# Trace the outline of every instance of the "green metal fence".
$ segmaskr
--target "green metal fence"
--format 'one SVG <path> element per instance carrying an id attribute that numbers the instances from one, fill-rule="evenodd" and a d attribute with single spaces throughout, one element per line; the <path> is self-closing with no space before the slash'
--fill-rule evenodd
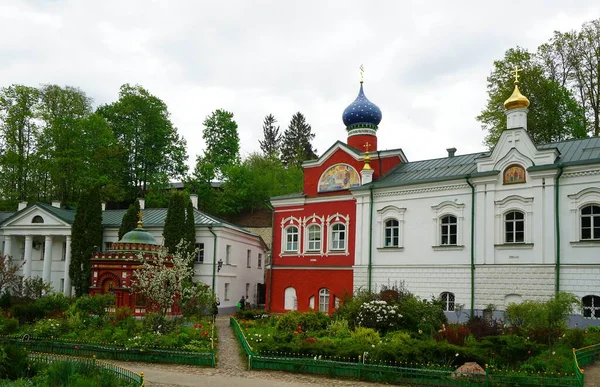
<path id="1" fill-rule="evenodd" d="M 76 363 L 90 365 L 103 369 L 114 374 L 119 379 L 124 380 L 137 386 L 144 386 L 144 378 L 143 373 L 138 374 L 128 369 L 118 366 L 114 364 L 92 358 L 80 358 L 68 356 L 44 353 L 33 352 L 28 354 L 30 359 L 35 362 L 48 364 L 58 362 L 63 362 Z"/>
<path id="2" fill-rule="evenodd" d="M 323 375 L 336 378 L 346 378 L 393 384 L 414 385 L 424 386 L 428 385 L 439 386 L 551 386 L 578 387 L 583 386 L 582 381 L 575 375 L 532 374 L 516 372 L 488 372 L 481 374 L 457 373 L 454 369 L 430 367 L 424 368 L 396 365 L 377 364 L 366 362 L 359 358 L 356 362 L 320 359 L 313 357 L 298 357 L 281 354 L 271 355 L 257 354 L 247 340 L 236 319 L 231 318 L 230 323 L 234 330 L 248 357 L 248 368 L 258 370 L 262 369 Z"/>
<path id="3" fill-rule="evenodd" d="M 573 349 L 574 367 L 575 374 L 580 383 L 582 387 L 584 383 L 584 371 L 581 367 L 591 363 L 597 360 L 600 356 L 600 343 L 595 345 L 589 346 L 578 349 Z"/>
<path id="4" fill-rule="evenodd" d="M 31 351 L 82 357 L 91 357 L 95 356 L 99 359 L 106 359 L 128 361 L 152 362 L 199 365 L 215 367 L 215 351 L 199 352 L 181 351 L 173 349 L 156 349 L 130 348 L 119 346 L 89 343 L 81 343 L 42 339 L 30 338 L 17 338 L 4 336 L 0 338 L 0 343 L 11 343 L 26 348 Z"/>

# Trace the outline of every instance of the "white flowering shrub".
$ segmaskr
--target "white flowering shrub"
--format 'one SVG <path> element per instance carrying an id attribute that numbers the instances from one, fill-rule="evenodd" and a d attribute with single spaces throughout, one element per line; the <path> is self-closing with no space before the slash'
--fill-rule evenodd
<path id="1" fill-rule="evenodd" d="M 399 312 L 399 307 L 396 305 L 392 305 L 385 301 L 381 300 L 375 300 L 362 303 L 357 318 L 357 324 L 362 327 L 371 328 L 383 333 L 390 331 L 397 330 L 400 324 L 402 316 Z"/>

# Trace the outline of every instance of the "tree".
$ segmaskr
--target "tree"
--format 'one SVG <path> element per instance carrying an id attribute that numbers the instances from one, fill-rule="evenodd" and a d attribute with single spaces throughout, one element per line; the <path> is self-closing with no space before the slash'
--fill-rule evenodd
<path id="1" fill-rule="evenodd" d="M 488 133 L 484 142 L 491 147 L 497 142 L 502 132 L 506 127 L 506 117 L 504 107 L 504 102 L 512 93 L 514 86 L 510 70 L 517 66 L 525 69 L 519 76 L 519 87 L 522 93 L 530 100 L 531 106 L 529 114 L 527 130 L 535 143 L 545 143 L 567 139 L 585 137 L 585 130 L 581 123 L 582 112 L 571 93 L 557 82 L 546 77 L 537 57 L 524 49 L 517 47 L 506 52 L 503 60 L 494 61 L 494 69 L 488 79 L 488 101 L 486 107 L 477 118 Z"/>
<path id="2" fill-rule="evenodd" d="M 0 178 L 2 190 L 2 196 L 12 202 L 19 200 L 25 200 L 34 197 L 36 190 L 32 181 L 36 164 L 35 160 L 39 127 L 36 121 L 36 116 L 39 103 L 39 94 L 38 89 L 21 85 L 12 85 L 12 86 L 0 89 L 0 138 L 2 142 L 2 151 L 0 155 Z"/>
<path id="3" fill-rule="evenodd" d="M 185 214 L 186 208 L 186 196 L 183 192 L 177 191 L 172 191 L 171 194 L 163 231 L 163 241 L 165 247 L 170 254 L 174 254 L 177 247 L 183 239 L 185 239 L 186 235 L 184 227 L 186 223 L 186 218 Z"/>
<path id="4" fill-rule="evenodd" d="M 195 223 L 194 208 L 191 200 L 188 200 L 186 210 L 185 229 L 185 233 L 184 238 L 187 244 L 187 251 L 192 254 L 196 253 L 195 252 L 196 246 L 196 230 Z"/>
<path id="5" fill-rule="evenodd" d="M 186 281 L 183 286 L 182 296 L 178 303 L 180 305 L 182 313 L 184 317 L 199 317 L 207 315 L 211 313 L 211 308 L 212 304 L 215 300 L 215 296 L 210 286 L 198 281 Z"/>
<path id="6" fill-rule="evenodd" d="M 0 293 L 14 290 L 18 286 L 21 281 L 21 277 L 17 273 L 23 264 L 14 264 L 10 256 L 0 255 Z"/>
<path id="7" fill-rule="evenodd" d="M 313 149 L 311 142 L 315 136 L 310 125 L 306 121 L 303 113 L 297 112 L 292 118 L 288 127 L 283 135 L 282 141 L 281 160 L 285 166 L 290 166 L 292 165 L 301 166 L 302 162 L 316 158 L 316 149 Z"/>
<path id="8" fill-rule="evenodd" d="M 206 148 L 203 160 L 209 163 L 213 166 L 215 175 L 218 178 L 222 177 L 222 169 L 239 161 L 239 146 L 238 125 L 233 119 L 233 113 L 221 109 L 217 109 L 208 116 L 204 121 L 203 139 L 206 141 Z M 201 160 L 199 156 L 197 163 L 198 165 Z"/>
<path id="9" fill-rule="evenodd" d="M 133 204 L 130 205 L 128 209 L 125 213 L 122 219 L 121 225 L 118 232 L 118 239 L 121 240 L 124 234 L 136 228 L 138 220 L 138 216 L 140 209 L 139 201 L 135 200 Z"/>
<path id="10" fill-rule="evenodd" d="M 156 255 L 144 255 L 140 254 L 138 258 L 142 263 L 138 268 L 134 270 L 132 277 L 132 287 L 135 293 L 140 295 L 147 300 L 151 308 L 158 311 L 159 315 L 163 318 L 166 316 L 168 308 L 172 307 L 177 300 L 181 298 L 183 290 L 184 283 L 191 280 L 194 272 L 189 263 L 193 258 L 193 254 L 187 252 L 184 245 L 180 244 L 176 248 L 174 253 L 168 256 L 165 249 L 160 250 Z"/>
<path id="11" fill-rule="evenodd" d="M 279 126 L 275 127 L 277 121 L 273 115 L 269 114 L 270 115 L 265 116 L 263 124 L 263 132 L 264 140 L 259 140 L 260 147 L 265 157 L 278 158 L 280 153 L 281 136 L 279 132 L 280 128 Z"/>
<path id="12" fill-rule="evenodd" d="M 86 195 L 82 195 L 77 208 L 74 221 L 71 229 L 72 241 L 71 260 L 69 269 L 69 273 L 77 296 L 81 296 L 88 293 L 91 275 L 91 263 L 90 259 L 93 252 L 98 250 L 102 243 L 102 216 L 100 192 L 100 186 L 95 186 Z"/>
<path id="13" fill-rule="evenodd" d="M 135 197 L 145 195 L 149 183 L 164 176 L 173 179 L 180 179 L 185 175 L 187 168 L 185 162 L 187 158 L 185 141 L 177 132 L 171 121 L 167 106 L 162 100 L 151 94 L 141 86 L 121 85 L 119 100 L 111 104 L 99 107 L 98 112 L 105 117 L 121 146 L 128 151 L 126 160 L 127 178 L 128 184 Z"/>

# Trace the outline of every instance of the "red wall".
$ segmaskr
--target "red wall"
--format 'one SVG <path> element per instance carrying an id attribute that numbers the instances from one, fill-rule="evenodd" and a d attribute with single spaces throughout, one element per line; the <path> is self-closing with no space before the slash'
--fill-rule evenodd
<path id="1" fill-rule="evenodd" d="M 348 137 L 347 141 L 348 145 L 356 149 L 361 152 L 366 151 L 365 145 L 368 141 L 369 145 L 368 151 L 372 153 L 377 150 L 377 137 L 372 135 L 357 135 Z"/>
<path id="2" fill-rule="evenodd" d="M 335 304 L 335 297 L 342 300 L 348 295 L 352 295 L 353 273 L 351 268 L 344 270 L 321 270 L 317 269 L 311 270 L 277 269 L 273 270 L 273 278 L 271 292 L 267 291 L 267 305 L 271 306 L 270 311 L 276 313 L 285 312 L 284 307 L 284 297 L 285 289 L 289 287 L 295 287 L 299 311 L 307 311 L 309 308 L 309 300 L 311 296 L 315 296 L 315 309 L 318 310 L 319 306 L 319 290 L 323 288 L 329 289 L 330 293 L 330 298 L 329 313 L 333 312 Z M 270 270 L 267 274 L 267 284 L 270 284 Z"/>

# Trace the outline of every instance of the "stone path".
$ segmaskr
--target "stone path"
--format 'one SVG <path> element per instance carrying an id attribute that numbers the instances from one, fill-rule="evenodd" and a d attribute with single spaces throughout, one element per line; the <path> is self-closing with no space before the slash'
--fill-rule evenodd
<path id="1" fill-rule="evenodd" d="M 585 387 L 600 387 L 600 362 L 596 361 L 595 363 L 590 364 L 584 368 L 585 375 L 584 378 L 584 383 Z"/>
<path id="2" fill-rule="evenodd" d="M 222 386 L 239 387 L 299 387 L 314 386 L 337 387 L 370 387 L 385 386 L 381 384 L 348 380 L 339 380 L 310 375 L 287 373 L 275 371 L 247 371 L 247 360 L 242 357 L 239 344 L 229 324 L 229 316 L 219 316 L 217 320 L 218 338 L 217 368 L 133 362 L 113 362 L 121 366 L 139 373 L 144 372 L 146 386 L 159 386 L 164 387 L 187 386 L 212 387 Z"/>

